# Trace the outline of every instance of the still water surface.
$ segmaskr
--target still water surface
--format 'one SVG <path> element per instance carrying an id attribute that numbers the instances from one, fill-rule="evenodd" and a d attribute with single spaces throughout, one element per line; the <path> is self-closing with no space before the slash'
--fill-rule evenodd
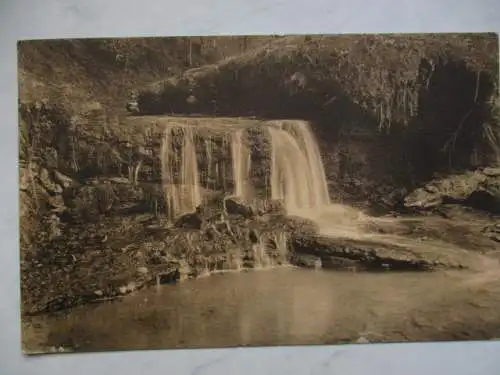
<path id="1" fill-rule="evenodd" d="M 82 350 L 200 347 L 220 347 L 242 345 L 323 344 L 328 343 L 354 342 L 363 338 L 372 341 L 440 340 L 459 339 L 482 339 L 500 336 L 500 317 L 498 313 L 500 290 L 497 277 L 478 277 L 461 272 L 443 273 L 355 273 L 287 268 L 215 275 L 174 285 L 166 285 L 137 292 L 121 301 L 98 305 L 85 306 L 42 318 L 37 325 L 42 328 L 43 345 L 69 347 Z"/>

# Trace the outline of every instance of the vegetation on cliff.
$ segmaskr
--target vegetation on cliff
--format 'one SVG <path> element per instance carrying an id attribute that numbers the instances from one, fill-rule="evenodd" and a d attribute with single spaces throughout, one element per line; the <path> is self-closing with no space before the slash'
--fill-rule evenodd
<path id="1" fill-rule="evenodd" d="M 187 70 L 183 74 L 158 82 L 138 93 L 138 110 L 143 113 L 199 113 L 225 115 L 253 115 L 273 117 L 301 117 L 317 122 L 318 131 L 327 135 L 328 143 L 364 128 L 371 133 L 375 130 L 386 134 L 386 148 L 397 149 L 392 158 L 407 160 L 413 178 L 419 180 L 431 178 L 434 172 L 449 169 L 462 169 L 496 162 L 500 141 L 498 110 L 498 37 L 494 34 L 426 34 L 422 35 L 384 35 L 300 36 L 284 37 L 264 46 L 201 68 Z M 424 158 L 415 156 L 422 147 L 428 150 Z"/>

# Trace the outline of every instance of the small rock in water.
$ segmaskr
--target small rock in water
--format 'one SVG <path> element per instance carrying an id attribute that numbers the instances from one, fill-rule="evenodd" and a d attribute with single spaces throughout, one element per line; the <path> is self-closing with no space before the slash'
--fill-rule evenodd
<path id="1" fill-rule="evenodd" d="M 120 286 L 118 289 L 119 293 L 123 295 L 127 293 L 127 286 Z"/>
<path id="2" fill-rule="evenodd" d="M 132 292 L 136 290 L 137 288 L 137 287 L 136 283 L 132 282 L 131 282 L 127 284 L 126 289 L 127 292 Z"/>
<path id="3" fill-rule="evenodd" d="M 149 272 L 147 267 L 138 267 L 137 270 L 138 273 L 144 275 L 148 273 Z"/>
<path id="4" fill-rule="evenodd" d="M 102 297 L 104 293 L 103 292 L 102 290 L 98 290 L 94 291 L 94 294 L 99 297 Z"/>

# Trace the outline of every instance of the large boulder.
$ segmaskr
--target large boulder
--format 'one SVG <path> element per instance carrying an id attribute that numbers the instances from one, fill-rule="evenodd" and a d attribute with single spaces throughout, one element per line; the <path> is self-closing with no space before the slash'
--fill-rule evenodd
<path id="1" fill-rule="evenodd" d="M 448 203 L 455 204 L 461 204 L 495 213 L 500 213 L 500 175 L 492 168 L 485 168 L 484 170 L 480 170 L 447 176 L 443 178 L 435 179 L 423 186 L 415 190 L 405 198 L 404 202 L 405 208 L 418 209 L 432 209 Z"/>

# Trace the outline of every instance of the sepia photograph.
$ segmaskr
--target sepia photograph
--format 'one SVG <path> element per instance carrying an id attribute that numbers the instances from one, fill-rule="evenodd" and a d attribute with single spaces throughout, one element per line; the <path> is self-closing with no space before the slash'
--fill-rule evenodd
<path id="1" fill-rule="evenodd" d="M 18 45 L 19 204 L 20 318 L 23 353 L 34 354 L 151 349 L 204 348 L 484 340 L 500 340 L 500 148 L 499 37 L 493 33 L 437 33 L 433 34 L 250 35 L 19 40 Z"/>

